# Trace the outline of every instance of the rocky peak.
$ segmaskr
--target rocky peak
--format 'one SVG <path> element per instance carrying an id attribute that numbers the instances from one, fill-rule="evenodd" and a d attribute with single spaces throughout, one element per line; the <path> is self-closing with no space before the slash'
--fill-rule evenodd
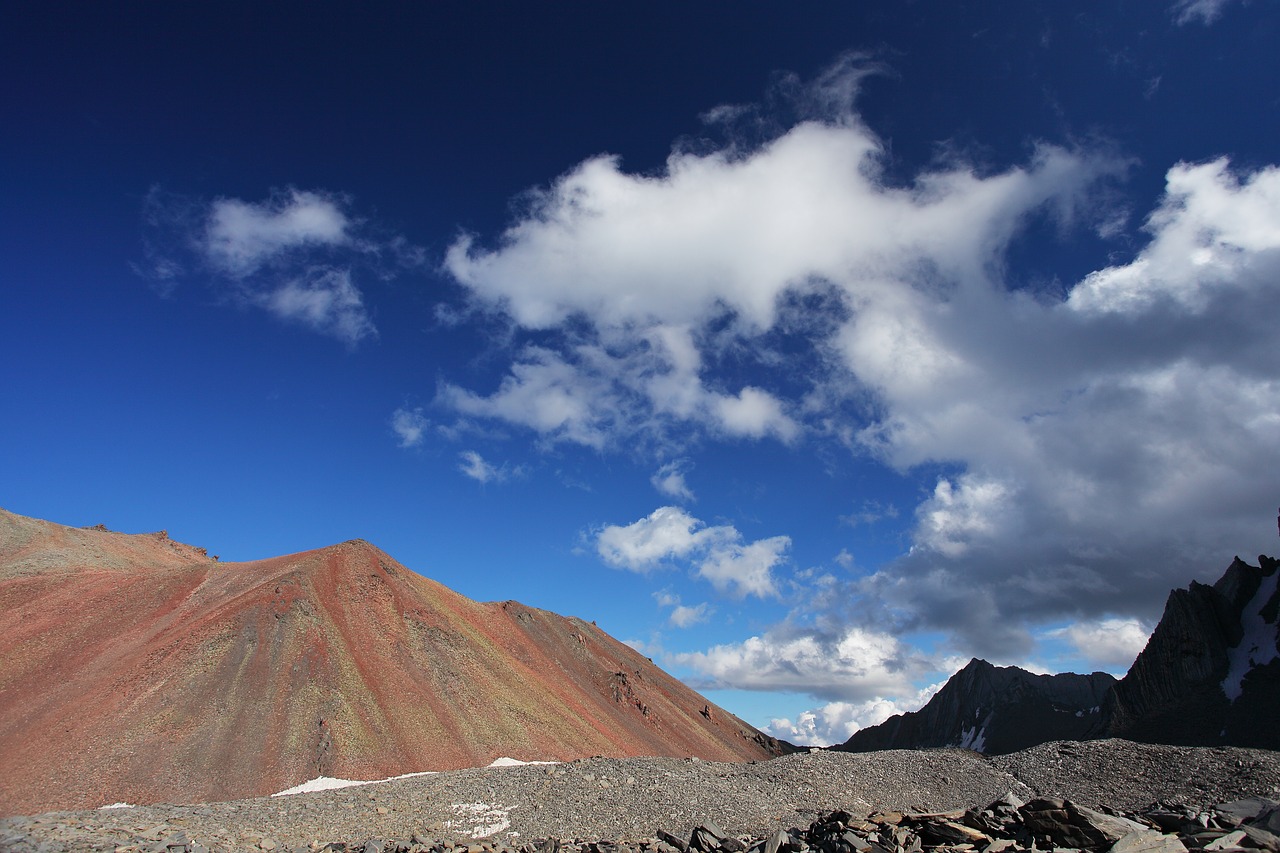
<path id="1" fill-rule="evenodd" d="M 1099 729 L 1103 700 L 1116 679 L 1106 673 L 1037 675 L 1016 667 L 997 667 L 982 659 L 974 659 L 952 677 L 920 711 L 898 715 L 877 726 L 859 731 L 840 748 L 850 751 L 953 746 L 994 754 L 1011 752 L 1050 740 L 1076 739 L 1092 735 Z"/>
<path id="2" fill-rule="evenodd" d="M 1161 619 L 1147 645 L 1109 699 L 1105 710 L 1108 733 L 1138 741 L 1195 745 L 1226 744 L 1280 748 L 1280 734 L 1273 724 L 1280 707 L 1280 635 L 1276 611 L 1280 610 L 1280 561 L 1260 554 L 1258 567 L 1235 558 L 1222 577 L 1212 586 L 1193 582 L 1188 588 L 1171 592 Z"/>

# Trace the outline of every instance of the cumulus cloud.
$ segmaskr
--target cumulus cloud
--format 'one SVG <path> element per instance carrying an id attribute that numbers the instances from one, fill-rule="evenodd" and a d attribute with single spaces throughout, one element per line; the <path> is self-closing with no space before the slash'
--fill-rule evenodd
<path id="1" fill-rule="evenodd" d="M 210 202 L 152 189 L 144 203 L 144 253 L 147 260 L 134 268 L 157 283 L 162 293 L 172 294 L 181 278 L 202 272 L 226 300 L 263 309 L 279 319 L 305 327 L 351 346 L 376 335 L 376 328 L 354 277 L 359 269 L 384 279 L 423 262 L 423 252 L 400 236 L 376 236 L 369 224 L 350 215 L 350 201 L 337 193 L 291 189 L 272 192 L 266 199 L 256 202 L 221 197 Z"/>
<path id="2" fill-rule="evenodd" d="M 784 561 L 791 540 L 785 535 L 745 543 L 741 534 L 733 525 L 708 526 L 678 507 L 665 506 L 628 525 L 606 525 L 595 536 L 597 553 L 607 565 L 644 573 L 672 560 L 686 560 L 693 563 L 697 574 L 712 583 L 719 592 L 739 598 L 752 595 L 763 598 L 779 595 L 772 570 Z"/>
<path id="3" fill-rule="evenodd" d="M 1150 625 L 1134 618 L 1109 618 L 1082 621 L 1048 632 L 1049 636 L 1065 639 L 1092 665 L 1104 671 L 1122 673 L 1128 670 L 1149 639 L 1152 629 Z"/>
<path id="4" fill-rule="evenodd" d="M 1029 223 L 1043 220 L 1118 234 L 1106 190 L 1130 165 L 1107 148 L 1037 145 L 1023 162 L 983 170 L 954 157 L 902 181 L 886 176 L 884 145 L 851 107 L 862 72 L 845 62 L 805 91 L 806 118 L 762 144 L 674 150 L 659 173 L 629 174 L 614 156 L 588 159 L 533 196 L 533 204 L 491 246 L 467 236 L 450 247 L 445 266 L 480 308 L 504 315 L 527 339 L 498 388 L 484 393 L 445 385 L 440 400 L 464 413 L 524 425 L 547 439 L 606 449 L 645 435 L 660 445 L 691 430 L 713 440 L 835 441 L 898 472 L 942 472 L 913 510 L 910 551 L 842 589 L 877 633 L 940 629 L 969 654 L 1026 660 L 1043 626 L 1081 617 L 1153 619 L 1169 588 L 1219 572 L 1231 554 L 1265 550 L 1280 447 L 1280 356 L 1271 326 L 1280 309 L 1280 170 L 1235 170 L 1227 160 L 1170 166 L 1163 199 L 1146 219 L 1133 256 L 1053 292 L 1035 290 L 1009 270 L 1009 250 Z M 721 534 L 673 508 L 671 514 L 612 530 L 598 545 L 605 561 L 628 569 L 688 558 L 713 582 L 721 571 L 708 540 Z M 752 588 L 750 567 L 769 563 L 782 549 L 728 538 L 717 540 L 739 591 Z"/>
<path id="5" fill-rule="evenodd" d="M 945 682 L 939 682 L 900 699 L 875 698 L 862 702 L 831 701 L 819 707 L 800 712 L 793 723 L 790 718 L 774 718 L 763 730 L 774 736 L 802 746 L 829 746 L 843 743 L 860 729 L 880 724 L 892 716 L 918 710 L 938 691 Z"/>
<path id="6" fill-rule="evenodd" d="M 667 662 L 688 668 L 698 674 L 689 681 L 701 689 L 733 689 L 800 692 L 834 701 L 865 703 L 891 696 L 910 696 L 918 693 L 912 683 L 936 670 L 939 663 L 913 650 L 893 635 L 848 624 L 835 634 L 789 629 L 784 626 L 740 642 L 715 646 L 705 651 L 670 654 Z"/>

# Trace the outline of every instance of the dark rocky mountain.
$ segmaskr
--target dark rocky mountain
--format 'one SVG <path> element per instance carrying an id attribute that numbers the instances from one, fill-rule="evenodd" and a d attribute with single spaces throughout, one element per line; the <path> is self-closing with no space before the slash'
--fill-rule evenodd
<path id="1" fill-rule="evenodd" d="M 1142 742 L 1193 745 L 1230 745 L 1280 749 L 1280 636 L 1276 611 L 1280 610 L 1280 561 L 1262 555 L 1256 568 L 1237 557 L 1220 580 L 1211 586 L 1194 582 L 1187 588 L 1171 592 L 1163 616 L 1142 653 L 1108 698 L 1103 710 L 1108 734 Z"/>
<path id="2" fill-rule="evenodd" d="M 1195 583 L 1171 593 L 1162 617 L 1143 652 L 1120 682 L 1106 674 L 1037 676 L 1015 667 L 997 667 L 976 659 L 955 675 L 920 711 L 895 716 L 879 725 L 858 731 L 837 750 L 858 751 L 956 746 L 999 755 L 1050 741 L 1118 737 L 1142 742 L 1206 746 L 1226 745 L 1280 750 L 1280 561 L 1262 555 L 1256 567 L 1236 558 L 1221 579 L 1213 585 Z"/>
<path id="3" fill-rule="evenodd" d="M 1005 754 L 1049 741 L 1082 739 L 1098 732 L 1104 698 L 1117 680 L 1107 673 L 1036 675 L 1016 667 L 999 667 L 975 658 L 952 678 L 920 711 L 897 715 L 879 725 L 860 730 L 838 749 L 857 752 L 911 748 L 960 747 L 990 754 Z"/>
<path id="4" fill-rule="evenodd" d="M 518 604 L 475 602 L 411 570 L 362 540 L 267 560 L 224 564 L 161 533 L 133 535 L 59 525 L 0 511 L 0 815 L 130 803 L 215 801 L 270 794 L 320 776 L 375 780 L 410 772 L 483 766 L 499 757 L 564 760 L 593 756 L 695 756 L 722 762 L 769 758 L 790 749 L 716 706 L 590 622 Z"/>

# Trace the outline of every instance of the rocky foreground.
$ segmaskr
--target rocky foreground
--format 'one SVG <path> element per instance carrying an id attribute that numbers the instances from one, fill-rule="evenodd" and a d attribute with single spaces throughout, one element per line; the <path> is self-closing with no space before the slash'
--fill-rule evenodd
<path id="1" fill-rule="evenodd" d="M 763 762 L 732 764 L 675 759 L 587 759 L 565 764 L 455 771 L 310 794 L 195 805 L 161 805 L 56 813 L 0 819 L 0 849 L 7 851 L 204 851 L 261 850 L 450 851 L 478 853 L 489 851 L 707 853 L 901 853 L 1027 850 L 1083 850 L 1119 853 L 1181 853 L 1182 849 L 1280 851 L 1280 753 L 1262 750 L 1154 746 L 1111 740 L 1053 743 L 991 759 L 963 750 L 804 753 Z"/>

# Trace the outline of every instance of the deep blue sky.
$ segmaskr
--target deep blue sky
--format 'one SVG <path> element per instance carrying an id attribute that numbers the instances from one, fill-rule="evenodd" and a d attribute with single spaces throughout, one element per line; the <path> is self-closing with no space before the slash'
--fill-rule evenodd
<path id="1" fill-rule="evenodd" d="M 1045 669 L 1124 671 L 1173 587 L 1216 578 L 1232 557 L 1271 549 L 1280 457 L 1280 358 L 1273 346 L 1280 293 L 1280 66 L 1274 61 L 1280 10 L 1272 0 L 1089 4 L 847 1 L 808 4 L 722 3 L 4 4 L 0 19 L 0 352 L 5 368 L 0 440 L 0 506 L 60 523 L 169 533 L 237 561 L 365 537 L 411 567 L 477 599 L 513 599 L 595 620 L 746 718 L 794 740 L 831 741 L 921 699 L 971 655 Z"/>

